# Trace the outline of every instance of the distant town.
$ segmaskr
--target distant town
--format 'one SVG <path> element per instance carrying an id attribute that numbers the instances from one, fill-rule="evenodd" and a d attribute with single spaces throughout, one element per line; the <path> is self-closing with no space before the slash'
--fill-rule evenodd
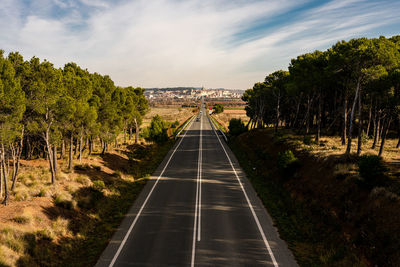
<path id="1" fill-rule="evenodd" d="M 196 100 L 204 97 L 207 99 L 240 99 L 244 91 L 242 90 L 236 90 L 220 88 L 216 89 L 210 89 L 190 87 L 176 87 L 174 88 L 147 88 L 144 93 L 147 99 L 151 101 L 180 100 Z"/>

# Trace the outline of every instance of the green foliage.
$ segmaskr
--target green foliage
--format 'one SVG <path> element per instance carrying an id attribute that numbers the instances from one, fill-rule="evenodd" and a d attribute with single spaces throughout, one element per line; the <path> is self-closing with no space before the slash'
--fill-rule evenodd
<path id="1" fill-rule="evenodd" d="M 300 164 L 299 160 L 297 159 L 291 150 L 289 150 L 282 152 L 278 153 L 277 162 L 278 169 L 282 172 L 283 175 L 288 177 L 292 177 L 297 170 Z"/>
<path id="2" fill-rule="evenodd" d="M 93 180 L 93 184 L 92 186 L 95 190 L 100 191 L 104 190 L 106 187 L 104 183 L 104 181 L 100 180 L 95 180 L 94 182 Z"/>
<path id="3" fill-rule="evenodd" d="M 386 173 L 387 169 L 385 166 L 381 157 L 374 155 L 364 155 L 359 158 L 357 165 L 358 163 L 358 171 L 361 177 L 367 185 L 372 187 L 382 185 L 385 181 L 385 171 Z"/>
<path id="4" fill-rule="evenodd" d="M 232 118 L 229 122 L 229 127 L 228 125 L 229 133 L 231 136 L 235 136 L 239 135 L 247 130 L 245 125 L 244 124 L 241 120 L 241 119 Z"/>
<path id="5" fill-rule="evenodd" d="M 400 113 L 400 98 L 395 88 L 400 88 L 400 55 L 398 35 L 388 39 L 384 37 L 374 38 L 358 38 L 347 41 L 338 42 L 326 51 L 317 51 L 300 55 L 292 59 L 289 65 L 289 71 L 276 71 L 266 76 L 264 82 L 258 82 L 254 84 L 253 88 L 246 90 L 241 99 L 246 102 L 245 112 L 250 118 L 250 127 L 262 128 L 266 126 L 274 125 L 276 130 L 281 122 L 288 128 L 295 129 L 298 133 L 315 135 L 315 141 L 318 142 L 321 134 L 343 134 L 347 139 L 348 147 L 345 153 L 350 153 L 352 141 L 349 133 L 354 133 L 354 124 L 359 108 L 362 112 L 362 121 L 366 120 L 365 111 L 370 111 L 370 118 L 383 116 L 385 124 L 396 119 Z M 339 119 L 344 117 L 343 112 L 347 113 L 349 117 L 344 128 Z M 365 139 L 360 133 L 358 137 L 361 142 L 356 142 L 361 145 L 365 143 Z M 392 122 L 390 130 L 394 130 L 397 124 Z M 306 139 L 305 144 L 311 144 L 311 140 Z M 340 106 L 348 108 L 345 112 Z M 381 142 L 382 150 L 385 142 Z"/>
<path id="6" fill-rule="evenodd" d="M 214 103 L 213 110 L 214 108 L 214 113 L 217 114 L 222 113 L 224 110 L 224 108 L 222 104 L 218 103 L 216 103 L 215 105 Z"/>
<path id="7" fill-rule="evenodd" d="M 168 125 L 164 120 L 162 120 L 161 116 L 157 115 L 153 117 L 153 118 L 150 125 L 147 129 L 145 133 L 143 134 L 146 139 L 157 143 L 162 143 L 166 142 L 169 138 L 167 133 Z"/>

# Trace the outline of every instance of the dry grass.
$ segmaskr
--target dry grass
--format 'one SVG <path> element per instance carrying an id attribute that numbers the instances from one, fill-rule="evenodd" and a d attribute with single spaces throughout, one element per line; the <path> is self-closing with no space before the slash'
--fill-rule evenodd
<path id="1" fill-rule="evenodd" d="M 193 115 L 193 108 L 182 108 L 178 106 L 158 106 L 154 107 L 151 107 L 150 112 L 145 115 L 142 126 L 143 128 L 149 126 L 152 119 L 157 114 L 161 116 L 163 120 L 169 121 L 173 122 L 178 121 L 182 123 L 191 116 Z"/>
<path id="2" fill-rule="evenodd" d="M 313 142 L 315 136 L 311 136 L 312 143 L 309 145 L 304 144 L 303 140 L 303 136 L 296 136 L 290 133 L 290 131 L 283 130 L 282 133 L 287 137 L 288 137 L 297 145 L 313 154 L 323 157 L 331 155 L 337 155 L 344 154 L 346 150 L 347 145 L 341 145 L 341 138 L 336 136 L 332 137 L 321 136 L 319 145 Z M 400 149 L 396 147 L 398 140 L 396 139 L 386 139 L 384 151 L 382 156 L 385 161 L 390 162 L 400 162 Z M 362 146 L 362 154 L 372 154 L 377 155 L 379 151 L 380 144 L 378 143 L 375 149 L 372 149 L 373 139 L 368 139 Z M 352 153 L 355 153 L 357 150 L 357 138 L 352 139 Z"/>
<path id="3" fill-rule="evenodd" d="M 245 124 L 249 121 L 249 117 L 246 115 L 246 111 L 243 109 L 227 109 L 222 112 L 223 113 L 213 115 L 218 121 L 219 123 L 227 129 L 228 129 L 229 121 L 233 118 L 241 119 Z"/>
<path id="4" fill-rule="evenodd" d="M 73 255 L 75 261 L 70 265 L 79 266 L 85 266 L 92 265 L 103 248 L 105 243 L 118 225 L 132 202 L 144 186 L 146 173 L 152 173 L 169 149 L 171 144 L 160 147 L 149 145 L 134 145 L 132 141 L 125 145 L 120 145 L 102 156 L 98 154 L 90 155 L 85 154 L 81 162 L 74 160 L 76 167 L 72 173 L 68 171 L 68 163 L 66 158 L 58 160 L 58 172 L 55 184 L 51 184 L 51 178 L 47 161 L 43 159 L 28 160 L 22 160 L 20 172 L 14 192 L 10 192 L 10 200 L 7 206 L 0 205 L 0 266 L 37 266 L 42 260 L 58 266 Z M 100 192 L 93 186 L 93 181 L 101 181 L 105 183 Z M 90 253 L 91 257 L 79 258 L 85 252 Z M 86 251 L 78 246 L 89 247 Z M 141 151 L 141 157 L 136 157 L 140 154 L 136 151 Z M 99 146 L 94 153 L 99 153 Z M 120 136 L 119 141 L 124 138 Z"/>

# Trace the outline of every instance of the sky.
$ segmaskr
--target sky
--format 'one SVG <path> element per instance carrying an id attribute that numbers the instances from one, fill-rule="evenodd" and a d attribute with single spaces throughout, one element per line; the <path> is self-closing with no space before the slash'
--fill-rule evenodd
<path id="1" fill-rule="evenodd" d="M 74 62 L 91 72 L 110 75 L 118 86 L 162 87 L 189 86 L 215 88 L 248 89 L 256 82 L 263 81 L 265 76 L 279 69 L 287 70 L 291 58 L 316 50 L 326 50 L 338 41 L 361 37 L 391 36 L 400 34 L 400 0 L 394 0 L 247 0 L 0 0 L 0 48 L 6 52 L 19 51 L 27 61 L 33 56 L 50 61 L 57 67 L 63 67 L 65 63 Z"/>

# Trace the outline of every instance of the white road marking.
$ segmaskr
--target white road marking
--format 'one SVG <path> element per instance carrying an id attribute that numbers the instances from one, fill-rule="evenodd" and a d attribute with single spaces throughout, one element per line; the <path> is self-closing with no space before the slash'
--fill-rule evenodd
<path id="1" fill-rule="evenodd" d="M 246 199 L 248 206 L 250 209 L 257 226 L 267 249 L 275 267 L 278 267 L 278 264 L 272 251 L 268 241 L 262 228 L 258 218 L 255 212 L 246 192 L 242 184 L 229 156 L 217 133 L 216 132 L 213 124 L 210 119 L 209 120 L 212 125 L 213 130 L 219 142 L 222 147 L 229 162 L 235 175 L 244 195 Z"/>
<path id="2" fill-rule="evenodd" d="M 159 180 L 162 176 L 173 156 L 185 137 L 188 131 L 187 129 L 184 135 L 175 148 L 173 152 L 169 158 L 167 162 L 150 191 L 142 205 L 138 213 L 129 228 L 117 251 L 109 265 L 109 267 L 112 267 L 115 263 L 131 232 L 142 212 L 142 211 L 147 203 Z M 188 129 L 191 127 L 193 120 L 190 125 L 189 124 Z"/>
<path id="3" fill-rule="evenodd" d="M 202 196 L 202 153 L 203 155 L 202 146 L 202 123 L 202 117 L 204 116 L 201 116 L 200 123 L 200 141 L 199 145 L 200 157 L 199 165 L 200 163 L 199 180 L 199 192 L 198 215 L 198 234 L 197 241 L 200 241 L 201 239 L 201 214 Z"/>
<path id="4" fill-rule="evenodd" d="M 196 231 L 197 233 L 197 241 L 200 241 L 201 235 L 201 229 L 200 231 L 201 225 L 201 186 L 202 164 L 202 116 L 200 116 L 200 130 L 199 145 L 198 166 L 197 176 L 196 183 L 196 199 L 195 210 L 194 223 L 193 234 L 192 249 L 191 266 L 193 267 L 194 265 L 195 258 L 196 240 Z"/>

